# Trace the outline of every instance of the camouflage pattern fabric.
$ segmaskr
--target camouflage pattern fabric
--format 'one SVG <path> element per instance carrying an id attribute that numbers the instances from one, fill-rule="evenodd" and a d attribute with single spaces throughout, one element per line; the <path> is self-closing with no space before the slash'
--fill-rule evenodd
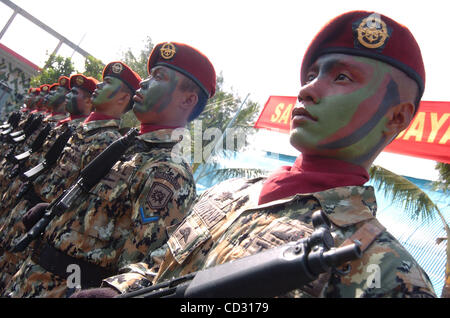
<path id="1" fill-rule="evenodd" d="M 36 166 L 44 160 L 44 156 L 53 144 L 57 138 L 65 132 L 68 128 L 68 123 L 59 126 L 52 129 L 39 150 L 31 153 L 29 158 L 21 165 L 21 171 L 26 171 Z M 0 216 L 4 214 L 2 211 L 11 209 L 16 202 L 16 196 L 18 193 L 23 182 L 19 176 L 14 177 L 16 178 L 9 179 L 9 183 L 8 187 L 4 190 L 2 195 L 2 199 L 0 203 Z M 11 170 L 18 169 L 20 165 L 16 164 Z"/>
<path id="2" fill-rule="evenodd" d="M 258 198 L 264 179 L 231 179 L 205 191 L 194 206 L 192 212 L 171 235 L 168 241 L 169 249 L 155 279 L 151 267 L 146 272 L 141 265 L 140 271 L 130 272 L 107 279 L 105 283 L 121 292 L 131 291 L 138 287 L 161 282 L 168 279 L 211 267 L 309 236 L 312 232 L 311 216 L 314 211 L 321 210 L 327 214 L 332 224 L 332 231 L 336 246 L 340 245 L 363 225 L 374 220 L 377 207 L 373 187 L 341 187 L 315 193 L 298 195 L 257 206 Z M 351 262 L 351 272 L 343 277 L 332 273 L 324 282 L 317 281 L 311 286 L 304 286 L 300 289 L 281 296 L 300 297 L 436 297 L 433 288 L 426 274 L 411 256 L 390 233 L 384 230 L 366 250 L 361 259 Z M 371 280 L 374 265 L 379 269 L 380 279 L 374 286 Z"/>
<path id="3" fill-rule="evenodd" d="M 50 124 L 52 129 L 50 130 L 49 135 L 52 135 L 52 131 L 55 127 L 57 122 L 67 117 L 66 115 L 57 114 L 53 116 L 49 116 L 43 119 L 40 127 L 34 131 L 31 135 L 15 148 L 14 152 L 15 156 L 21 154 L 31 149 L 32 144 L 36 139 L 41 132 L 46 128 L 47 124 Z M 8 162 L 6 159 L 3 159 L 0 164 L 1 169 L 0 172 L 0 193 L 4 194 L 4 192 L 8 190 L 8 188 L 12 181 L 8 176 L 13 169 L 15 168 L 16 164 Z M 49 137 L 48 135 L 46 139 Z"/>
<path id="4" fill-rule="evenodd" d="M 142 135 L 121 161 L 117 162 L 111 170 L 90 192 L 79 197 L 68 211 L 52 221 L 46 230 L 43 241 L 65 254 L 115 272 L 120 268 L 130 263 L 147 262 L 153 251 L 163 246 L 167 239 L 167 228 L 175 226 L 182 220 L 195 198 L 195 185 L 190 166 L 181 159 L 173 159 L 171 153 L 172 147 L 160 148 L 155 145 L 169 142 L 172 130 L 164 129 Z M 46 270 L 29 257 L 14 276 L 5 289 L 4 295 L 11 297 L 62 297 L 71 295 L 76 289 L 68 289 L 66 280 Z"/>
<path id="5" fill-rule="evenodd" d="M 119 124 L 119 120 L 100 120 L 89 122 L 78 126 L 74 134 L 69 140 L 60 157 L 53 168 L 40 176 L 33 182 L 34 191 L 43 201 L 50 202 L 56 198 L 68 187 L 75 181 L 81 171 L 88 163 L 105 149 L 110 144 L 121 136 L 118 130 Z M 27 250 L 10 258 L 10 253 L 6 252 L 23 236 L 25 228 L 21 222 L 20 222 L 24 214 L 33 206 L 31 202 L 25 198 L 13 206 L 12 202 L 14 198 L 11 198 L 10 209 L 5 206 L 0 217 L 0 248 L 5 251 L 3 255 L 0 255 L 0 272 L 3 274 L 0 277 L 0 287 L 12 275 L 16 272 L 20 263 L 15 262 L 18 260 L 23 261 L 27 255 Z"/>

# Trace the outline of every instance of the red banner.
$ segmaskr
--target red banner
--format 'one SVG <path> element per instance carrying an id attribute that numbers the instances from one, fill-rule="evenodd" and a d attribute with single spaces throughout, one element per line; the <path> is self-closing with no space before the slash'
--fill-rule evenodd
<path id="1" fill-rule="evenodd" d="M 418 113 L 407 129 L 400 133 L 398 137 L 385 149 L 385 151 L 429 159 L 450 164 L 450 102 L 422 101 Z M 254 126 L 256 128 L 263 128 L 278 131 L 284 133 L 288 133 L 291 113 L 296 101 L 297 97 L 283 96 L 270 96 Z"/>

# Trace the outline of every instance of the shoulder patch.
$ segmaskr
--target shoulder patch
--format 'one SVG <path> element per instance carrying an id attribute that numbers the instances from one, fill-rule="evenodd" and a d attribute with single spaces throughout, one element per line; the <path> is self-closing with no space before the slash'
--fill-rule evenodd
<path id="1" fill-rule="evenodd" d="M 166 206 L 169 201 L 173 195 L 173 191 L 170 188 L 163 184 L 158 182 L 154 182 L 151 187 L 148 194 L 147 198 L 147 202 L 152 209 L 160 209 Z"/>

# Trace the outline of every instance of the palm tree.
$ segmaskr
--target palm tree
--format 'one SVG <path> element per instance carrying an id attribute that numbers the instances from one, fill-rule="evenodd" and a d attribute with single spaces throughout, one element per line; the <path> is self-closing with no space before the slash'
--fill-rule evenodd
<path id="1" fill-rule="evenodd" d="M 428 195 L 417 186 L 407 179 L 379 166 L 373 165 L 369 172 L 370 176 L 378 190 L 383 188 L 385 197 L 390 198 L 394 204 L 401 207 L 414 218 L 421 217 L 425 219 L 432 217 L 437 214 L 443 223 L 446 233 L 446 237 L 437 238 L 436 243 L 439 244 L 443 241 L 447 241 L 447 245 L 446 252 L 447 258 L 445 274 L 445 283 L 441 295 L 442 298 L 450 298 L 450 244 L 448 244 L 448 239 L 450 236 L 450 229 L 442 213 L 435 203 L 430 199 Z M 450 165 L 443 163 L 437 163 L 436 168 L 441 176 L 439 181 L 434 182 L 434 188 L 448 192 L 450 188 Z"/>

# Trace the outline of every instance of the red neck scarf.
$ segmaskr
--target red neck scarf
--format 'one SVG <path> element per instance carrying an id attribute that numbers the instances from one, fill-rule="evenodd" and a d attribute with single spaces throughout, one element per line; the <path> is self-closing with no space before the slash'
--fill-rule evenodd
<path id="1" fill-rule="evenodd" d="M 92 121 L 103 120 L 116 120 L 120 118 L 118 118 L 112 117 L 112 116 L 96 112 L 91 112 L 90 114 L 83 123 L 87 123 Z"/>
<path id="2" fill-rule="evenodd" d="M 180 127 L 166 126 L 162 125 L 146 124 L 141 123 L 140 130 L 139 134 L 141 135 L 146 133 L 162 129 L 175 129 Z"/>
<path id="3" fill-rule="evenodd" d="M 85 115 L 70 115 L 69 117 L 62 120 L 58 121 L 56 126 L 59 126 L 63 124 L 64 123 L 69 122 L 75 119 L 84 118 L 88 116 Z"/>
<path id="4" fill-rule="evenodd" d="M 267 178 L 260 193 L 259 204 L 262 204 L 294 195 L 298 193 L 312 193 L 343 186 L 361 186 L 369 180 L 369 176 L 367 172 L 363 167 L 339 160 L 328 158 L 312 156 L 304 156 L 300 155 L 296 160 L 292 167 L 288 166 L 283 166 Z"/>

